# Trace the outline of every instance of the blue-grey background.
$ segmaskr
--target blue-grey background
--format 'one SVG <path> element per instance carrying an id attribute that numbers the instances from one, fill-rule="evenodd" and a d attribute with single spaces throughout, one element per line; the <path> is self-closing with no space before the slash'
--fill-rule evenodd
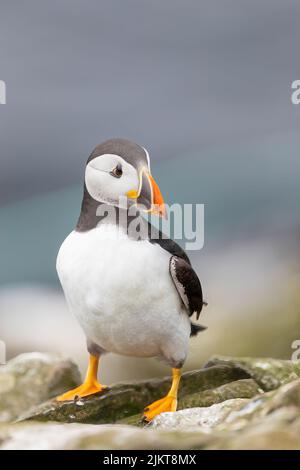
<path id="1" fill-rule="evenodd" d="M 300 337 L 299 288 L 299 210 L 300 188 L 299 129 L 300 107 L 291 103 L 291 83 L 299 78 L 300 6 L 299 1 L 259 0 L 246 1 L 230 0 L 112 0 L 12 1 L 0 5 L 0 78 L 7 84 L 7 105 L 0 105 L 0 338 L 6 340 L 9 357 L 24 350 L 53 350 L 72 356 L 82 364 L 85 359 L 84 338 L 74 319 L 68 313 L 56 278 L 55 259 L 60 243 L 72 229 L 79 211 L 85 161 L 92 148 L 101 141 L 114 136 L 127 137 L 145 146 L 150 153 L 153 173 L 161 188 L 167 202 L 205 203 L 205 248 L 190 255 L 201 278 L 209 306 L 203 315 L 203 322 L 209 326 L 208 331 L 192 343 L 188 367 L 197 367 L 212 353 L 291 356 L 291 341 Z M 114 368 L 106 366 L 107 381 L 157 372 L 159 365 L 120 358 L 106 359 Z"/>

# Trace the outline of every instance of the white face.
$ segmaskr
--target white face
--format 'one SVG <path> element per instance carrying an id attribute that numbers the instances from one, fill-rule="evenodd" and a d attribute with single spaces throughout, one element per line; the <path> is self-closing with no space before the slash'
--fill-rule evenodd
<path id="1" fill-rule="evenodd" d="M 139 187 L 139 178 L 137 170 L 132 165 L 128 163 L 121 157 L 115 154 L 106 154 L 95 158 L 87 164 L 85 174 L 85 181 L 88 192 L 95 200 L 116 206 L 119 206 L 119 202 L 120 198 L 126 198 L 128 191 L 134 190 L 138 191 Z"/>

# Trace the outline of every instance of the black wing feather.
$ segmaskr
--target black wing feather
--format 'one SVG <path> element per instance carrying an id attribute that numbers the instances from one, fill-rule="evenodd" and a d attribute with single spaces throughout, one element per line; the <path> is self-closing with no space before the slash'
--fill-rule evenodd
<path id="1" fill-rule="evenodd" d="M 184 260 L 176 256 L 172 256 L 170 260 L 170 273 L 177 290 L 184 304 L 187 309 L 190 317 L 195 313 L 198 320 L 203 306 L 203 300 L 202 289 L 200 281 L 197 275 L 191 266 Z"/>
<path id="2" fill-rule="evenodd" d="M 177 243 L 165 236 L 162 232 L 155 228 L 150 224 L 148 224 L 148 228 L 149 240 L 151 243 L 158 244 L 172 255 L 170 259 L 170 263 L 169 267 L 171 276 L 175 286 L 188 312 L 189 316 L 192 316 L 195 312 L 197 319 L 199 318 L 203 305 L 207 305 L 203 300 L 202 289 L 200 281 L 196 273 L 193 269 L 186 253 Z M 196 335 L 200 331 L 206 328 L 199 325 L 191 324 L 191 336 Z"/>

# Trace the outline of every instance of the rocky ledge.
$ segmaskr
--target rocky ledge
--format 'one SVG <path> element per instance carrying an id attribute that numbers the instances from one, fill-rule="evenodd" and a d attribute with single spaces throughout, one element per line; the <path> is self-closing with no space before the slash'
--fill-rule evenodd
<path id="1" fill-rule="evenodd" d="M 80 376 L 77 366 L 68 360 L 63 360 L 56 356 L 38 353 L 19 355 L 0 369 L 0 449 L 215 449 L 300 449 L 300 364 L 289 361 L 265 358 L 235 358 L 215 356 L 201 369 L 183 374 L 180 391 L 178 411 L 174 413 L 164 413 L 158 416 L 148 425 L 141 423 L 141 414 L 145 405 L 165 394 L 170 386 L 170 378 L 131 383 L 116 384 L 104 393 L 73 402 L 56 402 L 54 396 L 80 383 Z"/>

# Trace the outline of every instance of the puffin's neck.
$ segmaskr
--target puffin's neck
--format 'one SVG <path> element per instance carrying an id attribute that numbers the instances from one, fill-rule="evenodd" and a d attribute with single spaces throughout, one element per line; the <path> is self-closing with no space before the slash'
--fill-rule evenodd
<path id="1" fill-rule="evenodd" d="M 85 232 L 96 228 L 99 223 L 107 223 L 114 224 L 118 226 L 122 226 L 127 234 L 128 232 L 128 227 L 131 222 L 136 218 L 137 214 L 135 216 L 129 215 L 127 209 L 123 209 L 116 207 L 112 208 L 115 210 L 105 212 L 105 210 L 102 206 L 106 206 L 106 204 L 95 200 L 91 196 L 87 190 L 86 185 L 84 185 L 84 192 L 81 206 L 81 210 L 80 214 L 75 230 L 78 232 Z M 104 209 L 99 211 L 98 216 L 97 213 L 98 209 L 102 209 L 100 208 Z M 99 215 L 101 213 L 106 215 Z M 112 207 L 110 205 L 110 210 Z"/>
<path id="2" fill-rule="evenodd" d="M 75 230 L 79 232 L 84 232 L 92 229 L 96 227 L 100 220 L 99 216 L 97 216 L 97 209 L 101 203 L 97 201 L 91 197 L 87 190 L 86 185 L 84 185 L 84 190 L 82 202 L 80 215 Z"/>

